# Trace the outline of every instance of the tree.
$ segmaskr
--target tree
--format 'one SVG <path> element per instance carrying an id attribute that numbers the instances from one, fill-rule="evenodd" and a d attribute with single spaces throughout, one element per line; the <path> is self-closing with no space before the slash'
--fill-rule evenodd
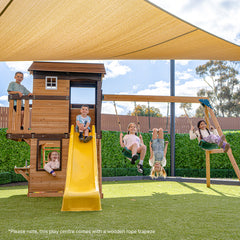
<path id="1" fill-rule="evenodd" d="M 154 107 L 152 107 L 148 108 L 147 106 L 143 105 L 136 105 L 136 106 L 131 114 L 133 116 L 149 116 L 149 112 L 150 112 L 150 116 L 153 117 L 162 117 L 162 114 L 161 114 L 159 109 Z"/>
<path id="2" fill-rule="evenodd" d="M 180 105 L 180 109 L 183 109 L 184 110 L 184 114 L 183 114 L 179 117 L 186 117 L 186 114 L 189 114 L 187 112 L 192 110 L 192 103 L 181 103 Z"/>
<path id="3" fill-rule="evenodd" d="M 215 114 L 218 116 L 227 117 L 235 116 L 239 116 L 240 112 L 240 108 L 239 103 L 240 97 L 239 81 L 237 77 L 238 73 L 237 67 L 239 63 L 238 62 L 220 61 L 214 61 L 210 60 L 205 64 L 201 65 L 196 68 L 196 74 L 203 78 L 203 80 L 207 83 L 210 88 L 209 90 L 205 89 L 200 89 L 197 94 L 199 96 L 209 97 L 211 104 L 215 110 Z M 198 112 L 202 112 L 199 109 Z"/>

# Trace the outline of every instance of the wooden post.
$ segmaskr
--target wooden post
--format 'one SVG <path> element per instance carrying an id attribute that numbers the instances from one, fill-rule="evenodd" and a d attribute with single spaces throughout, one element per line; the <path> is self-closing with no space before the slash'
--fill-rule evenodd
<path id="1" fill-rule="evenodd" d="M 10 100 L 9 103 L 9 109 L 8 124 L 8 128 L 7 133 L 12 133 L 13 129 L 13 113 L 14 109 L 13 108 L 14 104 L 14 100 Z"/>
<path id="2" fill-rule="evenodd" d="M 207 187 L 210 187 L 210 152 L 206 150 L 205 152 L 206 156 L 206 181 Z"/>
<path id="3" fill-rule="evenodd" d="M 17 100 L 17 105 L 16 118 L 15 120 L 16 132 L 20 132 L 21 122 L 21 100 Z"/>
<path id="4" fill-rule="evenodd" d="M 205 120 L 207 124 L 207 128 L 209 129 L 210 123 L 209 118 L 209 114 L 207 106 L 205 106 Z"/>
<path id="5" fill-rule="evenodd" d="M 24 115 L 24 133 L 28 133 L 29 131 L 30 126 L 29 115 L 29 100 L 25 100 Z"/>

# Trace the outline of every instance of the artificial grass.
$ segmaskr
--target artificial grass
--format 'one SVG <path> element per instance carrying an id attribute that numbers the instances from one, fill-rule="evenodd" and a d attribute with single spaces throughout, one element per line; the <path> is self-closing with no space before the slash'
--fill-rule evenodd
<path id="1" fill-rule="evenodd" d="M 0 187 L 0 199 L 1 239 L 172 239 L 170 240 L 178 239 L 240 239 L 239 229 L 240 217 L 240 186 L 211 185 L 211 188 L 207 188 L 205 184 L 150 181 L 135 181 L 133 182 L 107 182 L 103 184 L 104 199 L 102 199 L 102 211 L 98 212 L 61 212 L 62 198 L 27 198 L 27 186 Z"/>

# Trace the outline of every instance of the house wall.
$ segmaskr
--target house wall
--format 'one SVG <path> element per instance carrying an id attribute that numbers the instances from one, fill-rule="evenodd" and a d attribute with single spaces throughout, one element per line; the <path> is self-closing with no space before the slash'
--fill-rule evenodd
<path id="1" fill-rule="evenodd" d="M 32 117 L 31 132 L 45 134 L 69 133 L 69 96 L 70 81 L 66 80 L 62 80 L 58 79 L 57 86 L 57 90 L 45 90 L 45 79 L 34 79 L 33 84 L 33 95 L 52 96 L 67 96 L 68 100 L 33 100 L 32 105 Z"/>
<path id="2" fill-rule="evenodd" d="M 31 145 L 30 143 L 31 148 L 30 159 L 30 180 L 28 184 L 28 196 L 32 197 L 37 196 L 35 197 L 42 196 L 62 196 L 65 187 L 66 173 L 67 166 L 68 152 L 69 139 L 62 139 L 61 165 L 61 170 L 57 171 L 56 172 L 57 177 L 53 177 L 52 175 L 45 171 L 37 171 L 37 154 L 39 150 L 38 141 L 37 139 L 31 139 Z"/>

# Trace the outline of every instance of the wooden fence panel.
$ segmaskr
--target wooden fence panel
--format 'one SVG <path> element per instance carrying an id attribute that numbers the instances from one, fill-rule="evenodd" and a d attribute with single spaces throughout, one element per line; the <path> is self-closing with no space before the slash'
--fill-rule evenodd
<path id="1" fill-rule="evenodd" d="M 101 114 L 101 122 L 102 130 L 115 131 L 119 131 L 118 121 L 116 115 L 108 114 Z M 220 117 L 218 120 L 223 130 L 240 130 L 240 117 L 234 117 L 224 118 Z M 170 117 L 166 118 L 166 117 L 159 118 L 155 117 L 150 117 L 150 127 L 151 129 L 155 127 L 158 128 L 162 127 L 166 131 L 170 132 Z M 185 116 L 176 118 L 175 127 L 176 133 L 188 133 L 190 128 L 189 124 Z M 0 128 L 8 128 L 8 116 L 9 114 L 8 107 L 0 107 Z M 135 116 L 119 115 L 119 119 L 122 127 L 122 131 L 127 131 L 127 125 L 131 122 L 137 123 L 137 120 Z M 140 122 L 141 132 L 149 132 L 149 117 L 138 117 Z M 202 118 L 191 118 L 193 125 L 196 126 L 198 121 Z M 31 124 L 31 113 L 30 115 L 30 126 Z M 210 118 L 211 125 L 212 123 Z"/>

